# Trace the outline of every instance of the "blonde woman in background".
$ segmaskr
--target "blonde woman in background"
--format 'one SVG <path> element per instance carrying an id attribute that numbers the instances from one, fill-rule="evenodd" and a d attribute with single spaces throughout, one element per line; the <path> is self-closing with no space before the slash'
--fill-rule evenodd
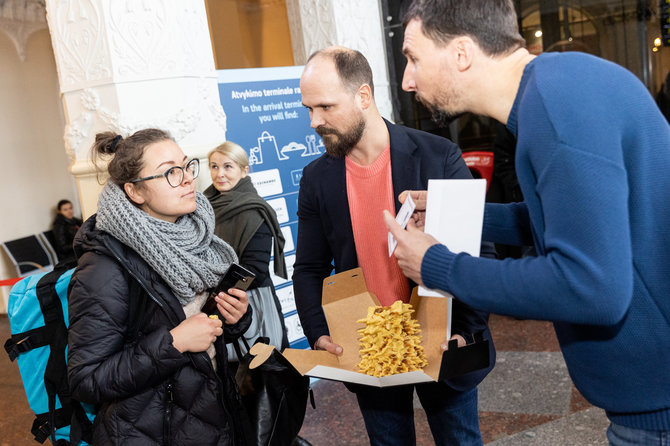
<path id="1" fill-rule="evenodd" d="M 274 209 L 258 194 L 249 177 L 249 162 L 247 154 L 243 148 L 233 142 L 227 141 L 211 151 L 208 156 L 209 166 L 213 184 L 203 192 L 214 208 L 215 218 L 215 234 L 231 245 L 238 256 L 240 264 L 254 273 L 256 277 L 248 291 L 249 302 L 253 309 L 253 319 L 251 325 L 243 335 L 250 345 L 260 336 L 269 337 L 271 344 L 281 350 L 288 345 L 285 327 L 280 304 L 275 292 L 269 270 L 269 261 L 274 247 L 274 271 L 277 276 L 287 278 L 283 249 L 284 239 Z M 238 360 L 233 350 L 229 345 L 229 359 L 233 361 Z"/>

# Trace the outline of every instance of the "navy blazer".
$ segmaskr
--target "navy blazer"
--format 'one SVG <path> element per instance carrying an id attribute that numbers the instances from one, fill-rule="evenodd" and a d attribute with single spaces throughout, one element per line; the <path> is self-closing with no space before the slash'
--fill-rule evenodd
<path id="1" fill-rule="evenodd" d="M 300 184 L 298 203 L 298 230 L 294 271 L 292 278 L 297 309 L 303 330 L 312 347 L 320 336 L 329 334 L 321 303 L 323 279 L 329 276 L 334 269 L 336 273 L 359 267 L 358 263 L 347 196 L 345 160 L 324 154 L 304 168 Z M 466 179 L 473 177 L 461 156 L 461 151 L 457 145 L 445 138 L 418 130 L 392 124 L 386 121 L 390 137 L 392 179 L 396 214 L 401 205 L 397 197 L 403 190 L 426 190 L 429 179 L 461 178 Z M 462 335 L 470 342 L 474 333 L 484 332 L 484 338 L 491 340 L 488 325 L 488 314 L 474 310 L 454 298 L 452 321 L 452 333 Z M 463 389 L 474 387 L 492 369 L 495 359 L 492 340 L 490 350 L 491 368 L 474 372 L 449 382 L 454 388 Z M 495 251 L 492 244 L 483 242 L 481 256 L 495 257 Z"/>

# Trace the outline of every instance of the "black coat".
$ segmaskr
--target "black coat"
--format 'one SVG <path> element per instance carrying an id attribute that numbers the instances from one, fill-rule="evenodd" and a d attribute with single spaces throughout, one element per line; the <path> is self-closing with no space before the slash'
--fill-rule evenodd
<path id="1" fill-rule="evenodd" d="M 172 335 L 168 332 L 186 318 L 183 309 L 171 290 L 155 271 L 133 250 L 106 233 L 95 230 L 95 215 L 84 223 L 75 240 L 75 251 L 79 258 L 79 264 L 72 278 L 68 294 L 69 303 L 68 376 L 73 395 L 77 400 L 97 405 L 93 443 L 99 445 L 231 445 L 236 443 L 231 412 L 237 413 L 224 396 L 237 390 L 227 375 L 227 357 L 223 338 L 235 338 L 247 328 L 251 319 L 250 311 L 236 324 L 231 326 L 224 325 L 225 333 L 215 341 L 218 374 L 214 369 L 207 353 L 180 353 L 172 344 Z M 142 303 L 138 316 L 139 324 L 129 321 L 129 308 L 136 308 L 136 300 L 129 301 L 131 291 Z M 136 335 L 128 326 L 138 327 Z"/>
<path id="2" fill-rule="evenodd" d="M 80 219 L 75 218 L 69 219 L 59 213 L 56 216 L 52 225 L 55 243 L 54 248 L 60 262 L 74 259 L 73 240 L 82 223 Z"/>

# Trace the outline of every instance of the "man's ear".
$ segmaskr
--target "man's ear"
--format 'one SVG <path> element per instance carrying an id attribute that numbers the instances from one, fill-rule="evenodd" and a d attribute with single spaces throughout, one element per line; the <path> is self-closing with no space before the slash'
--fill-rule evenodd
<path id="1" fill-rule="evenodd" d="M 461 72 L 468 70 L 472 65 L 476 47 L 475 42 L 468 36 L 461 36 L 454 38 L 451 44 L 454 66 Z"/>
<path id="2" fill-rule="evenodd" d="M 357 96 L 359 97 L 361 106 L 364 110 L 368 108 L 370 104 L 373 100 L 373 96 L 371 88 L 368 84 L 362 84 L 359 88 L 357 92 Z"/>
<path id="3" fill-rule="evenodd" d="M 128 197 L 136 204 L 140 206 L 144 204 L 145 200 L 142 196 L 137 189 L 134 184 L 130 183 L 124 183 L 124 189 Z"/>

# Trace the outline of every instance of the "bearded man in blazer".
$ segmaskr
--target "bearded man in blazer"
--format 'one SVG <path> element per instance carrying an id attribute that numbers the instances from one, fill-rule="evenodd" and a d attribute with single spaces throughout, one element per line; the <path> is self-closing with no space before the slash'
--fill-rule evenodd
<path id="1" fill-rule="evenodd" d="M 361 267 L 369 290 L 386 306 L 399 299 L 408 302 L 413 284 L 402 273 L 394 256 L 388 256 L 387 235 L 382 213 L 384 209 L 398 211 L 400 207 L 398 196 L 403 190 L 426 189 L 430 178 L 472 178 L 457 145 L 442 137 L 392 124 L 382 118 L 374 102 L 372 72 L 366 59 L 360 52 L 340 47 L 331 47 L 316 52 L 309 58 L 300 81 L 303 105 L 310 111 L 311 125 L 323 140 L 327 153 L 303 168 L 298 201 L 299 223 L 293 281 L 296 304 L 303 329 L 312 347 L 340 355 L 343 348 L 331 341 L 321 302 L 323 279 L 333 273 Z M 425 410 L 436 445 L 482 445 L 477 409 L 477 385 L 493 367 L 496 354 L 490 341 L 490 367 L 440 382 L 382 388 L 348 384 L 348 388 L 355 392 L 372 445 L 412 445 L 416 443 L 414 427 L 413 394 L 415 389 Z M 471 342 L 477 332 L 489 339 L 488 314 L 476 311 L 455 300 L 453 305 L 452 332 L 460 347 Z M 495 256 L 493 245 L 482 244 L 482 256 Z"/>

